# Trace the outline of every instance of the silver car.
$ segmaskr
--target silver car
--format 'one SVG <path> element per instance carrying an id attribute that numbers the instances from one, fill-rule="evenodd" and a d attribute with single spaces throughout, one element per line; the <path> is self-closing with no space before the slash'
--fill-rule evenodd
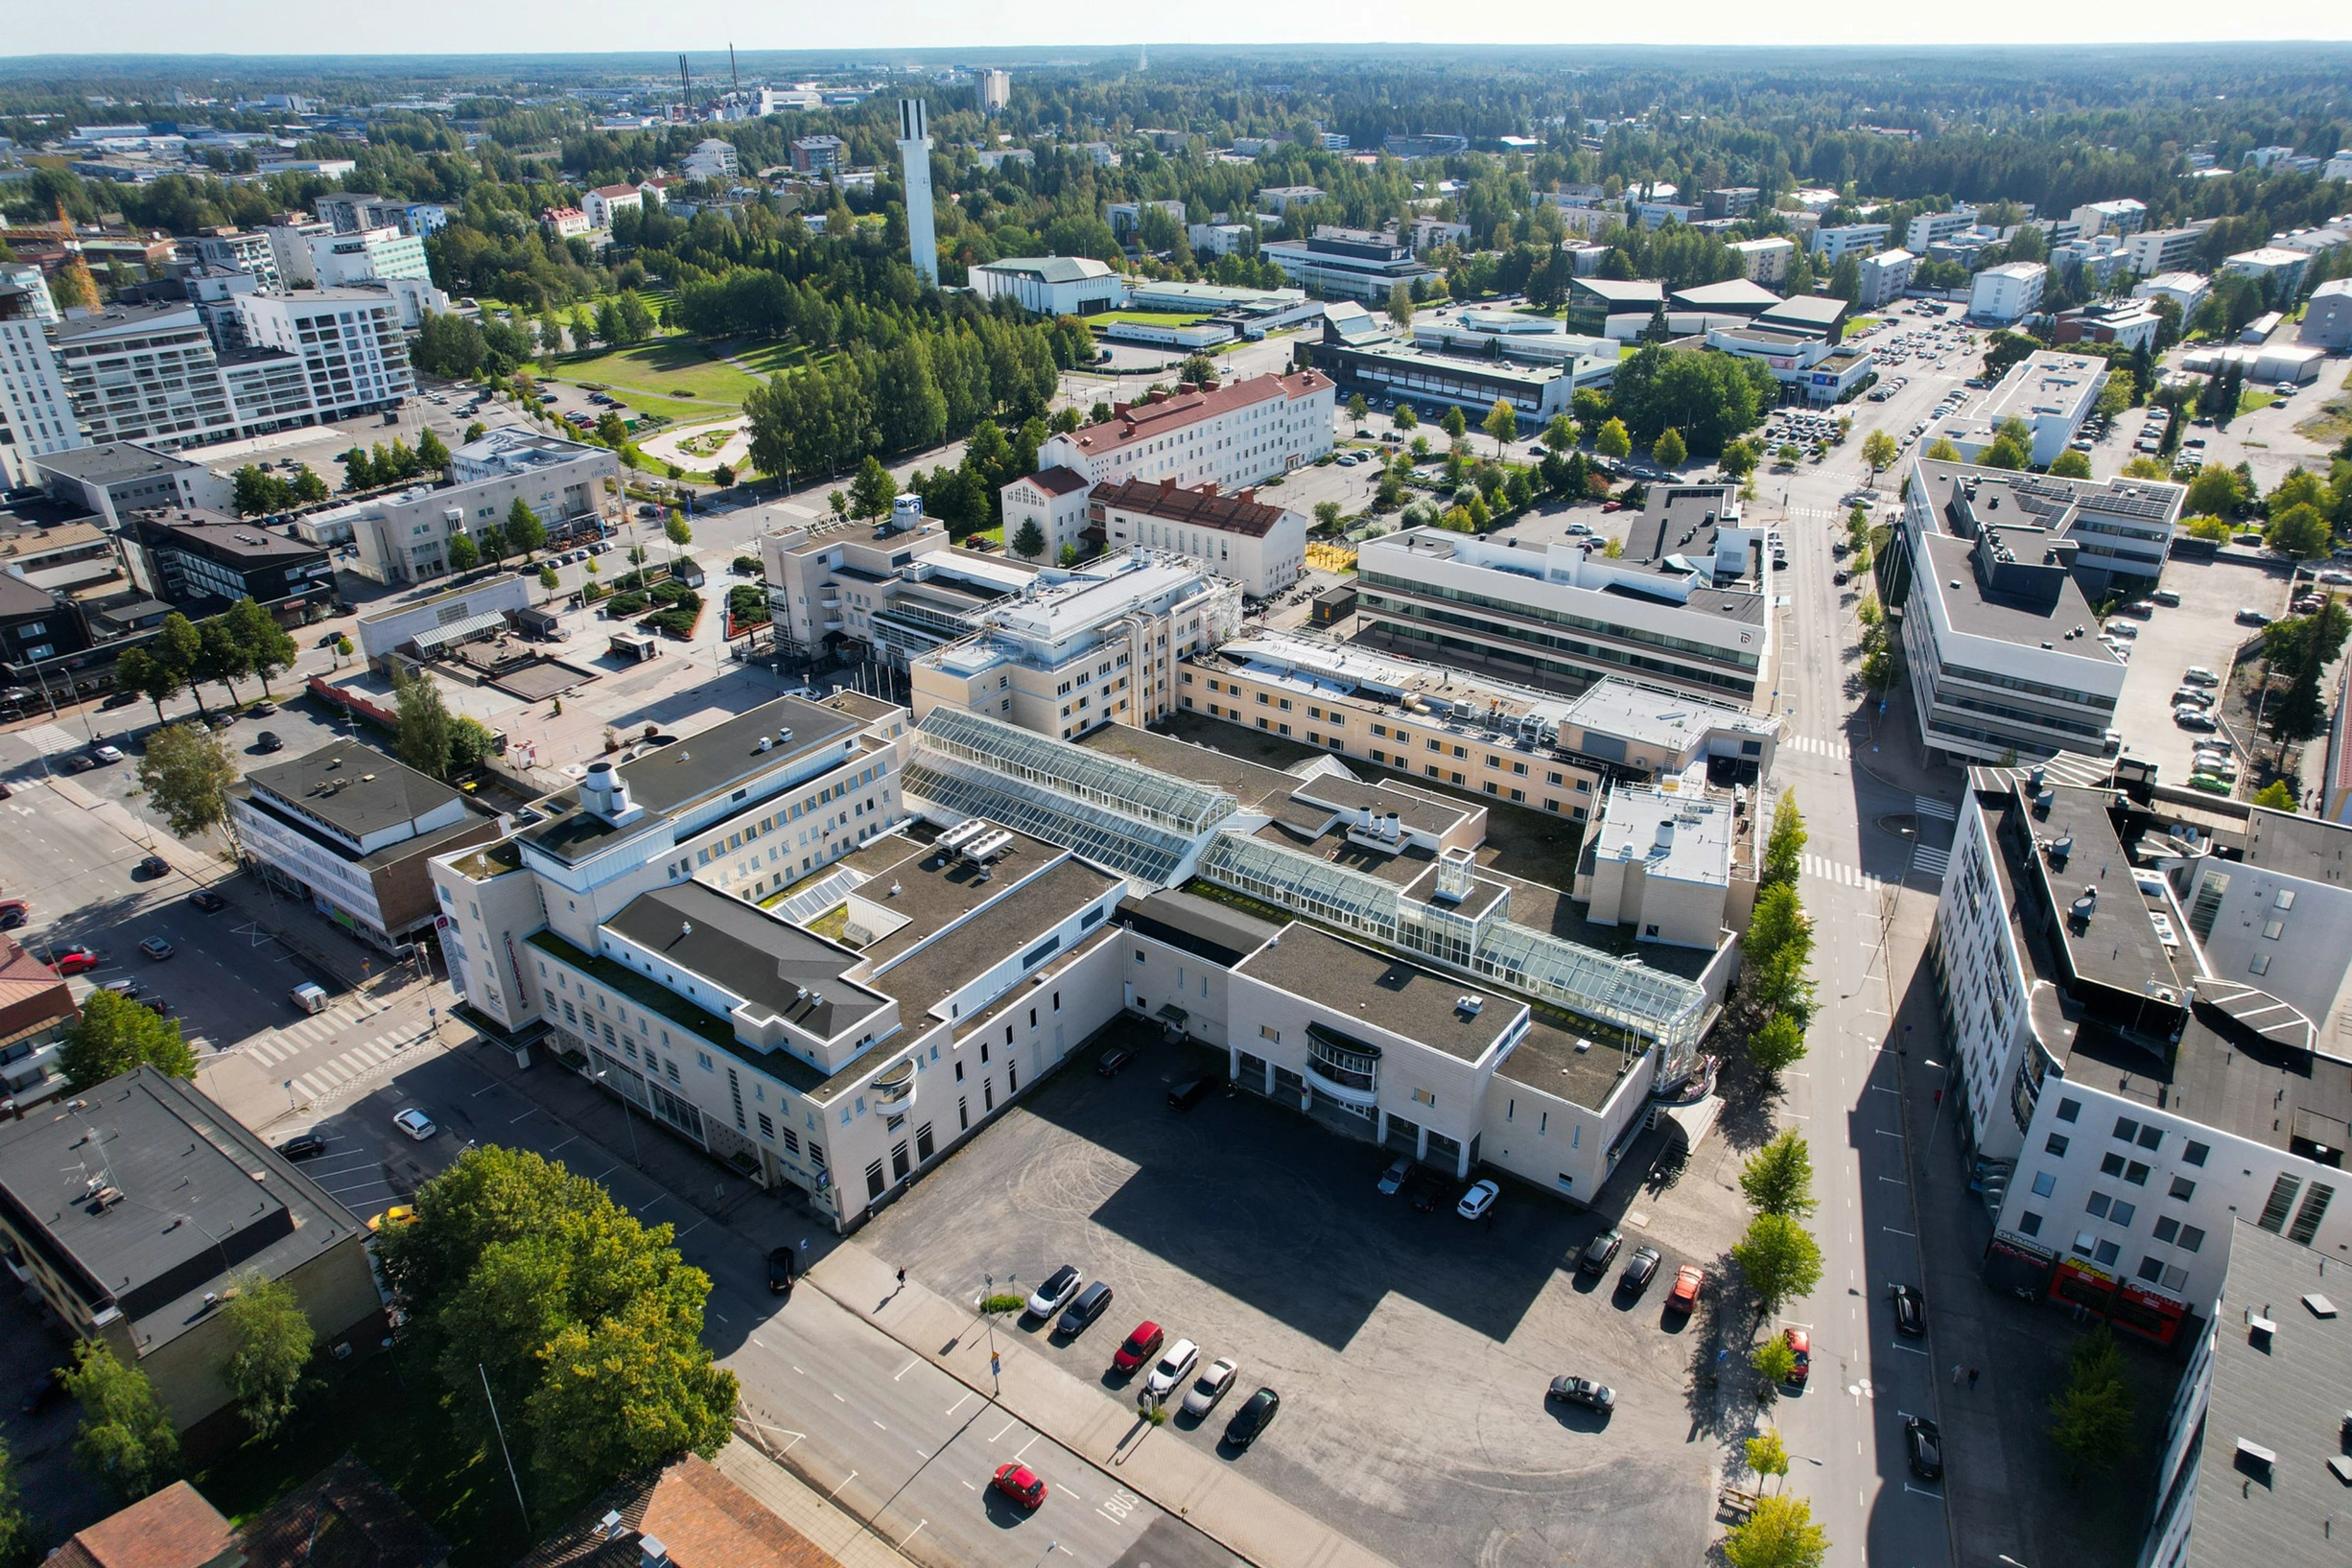
<path id="1" fill-rule="evenodd" d="M 1183 1398 L 1181 1407 L 1182 1413 L 1196 1418 L 1204 1418 L 1222 1399 L 1234 1382 L 1237 1371 L 1236 1363 L 1230 1358 L 1221 1358 L 1202 1372 Z"/>
<path id="2" fill-rule="evenodd" d="M 1155 1403 L 1164 1402 L 1184 1380 L 1192 1373 L 1198 1361 L 1198 1347 L 1190 1340 L 1179 1339 L 1167 1346 L 1162 1357 L 1146 1380 L 1145 1394 Z"/>

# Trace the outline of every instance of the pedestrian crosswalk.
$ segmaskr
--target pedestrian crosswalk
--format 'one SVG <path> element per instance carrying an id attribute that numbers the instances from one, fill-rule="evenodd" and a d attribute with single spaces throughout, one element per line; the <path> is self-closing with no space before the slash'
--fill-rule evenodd
<path id="1" fill-rule="evenodd" d="M 1881 879 L 1861 870 L 1857 868 L 1832 861 L 1820 856 L 1808 853 L 1801 857 L 1801 874 L 1842 886 L 1876 890 L 1884 885 Z"/>
<path id="2" fill-rule="evenodd" d="M 1922 821 L 1935 821 L 1954 822 L 1957 817 L 1956 806 L 1933 797 L 1917 795 L 1915 798 L 1915 815 Z"/>
<path id="3" fill-rule="evenodd" d="M 1780 745 L 1784 748 L 1810 754 L 1822 755 L 1839 760 L 1850 760 L 1852 748 L 1844 741 L 1822 739 L 1801 734 L 1790 734 L 1781 739 Z"/>
<path id="4" fill-rule="evenodd" d="M 19 737 L 45 756 L 56 756 L 78 750 L 85 742 L 57 725 L 52 723 L 38 725 L 19 732 Z"/>
<path id="5" fill-rule="evenodd" d="M 294 1090 L 314 1100 L 370 1074 L 403 1053 L 415 1037 L 404 1030 L 383 1030 L 343 1050 L 324 1062 L 284 1079 Z M 324 1045 L 338 1044 L 366 1028 L 374 1019 L 361 1024 L 324 1013 L 243 1045 L 238 1051 L 274 1075 L 284 1065 Z"/>
<path id="6" fill-rule="evenodd" d="M 1940 880 L 1948 868 L 1949 850 L 1920 844 L 1915 847 L 1912 868 L 1914 873 Z"/>

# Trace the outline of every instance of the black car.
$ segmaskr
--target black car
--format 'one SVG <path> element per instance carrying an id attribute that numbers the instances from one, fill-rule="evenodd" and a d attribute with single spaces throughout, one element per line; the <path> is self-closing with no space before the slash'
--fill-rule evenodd
<path id="1" fill-rule="evenodd" d="M 766 1254 L 766 1274 L 768 1288 L 772 1295 L 789 1295 L 794 1281 L 795 1252 L 791 1247 L 778 1247 Z"/>
<path id="2" fill-rule="evenodd" d="M 59 1398 L 64 1392 L 64 1380 L 58 1369 L 46 1369 L 30 1385 L 20 1401 L 20 1412 L 27 1416 L 38 1415 Z"/>
<path id="3" fill-rule="evenodd" d="M 1134 1052 L 1121 1047 L 1105 1052 L 1097 1063 L 1097 1073 L 1106 1079 L 1114 1077 L 1134 1060 Z"/>
<path id="4" fill-rule="evenodd" d="M 1260 1387 L 1229 1421 L 1223 1441 L 1236 1448 L 1248 1449 L 1278 1413 L 1280 1402 L 1278 1394 L 1269 1387 Z"/>
<path id="5" fill-rule="evenodd" d="M 163 1017 L 170 1016 L 173 1010 L 168 1000 L 160 996 L 145 996 L 138 999 L 140 1005 L 158 1016 Z"/>
<path id="6" fill-rule="evenodd" d="M 139 861 L 135 869 L 138 876 L 143 878 L 157 878 L 169 875 L 170 867 L 160 856 L 149 855 Z"/>
<path id="7" fill-rule="evenodd" d="M 1613 1409 L 1615 1399 L 1614 1389 L 1589 1379 L 1571 1375 L 1562 1375 L 1552 1379 L 1549 1390 L 1549 1397 L 1604 1413 Z"/>
<path id="8" fill-rule="evenodd" d="M 1631 1257 L 1619 1282 L 1621 1289 L 1632 1296 L 1637 1296 L 1645 1289 L 1662 1262 L 1662 1255 L 1656 1247 L 1645 1246 L 1637 1249 Z"/>
<path id="9" fill-rule="evenodd" d="M 1622 1235 L 1613 1229 L 1595 1237 L 1580 1253 L 1578 1263 L 1578 1272 L 1596 1276 L 1606 1272 L 1622 1245 Z"/>
<path id="10" fill-rule="evenodd" d="M 215 913 L 227 907 L 226 900 L 218 894 L 206 889 L 200 889 L 189 895 L 189 902 L 205 913 Z"/>
<path id="11" fill-rule="evenodd" d="M 1171 1109 L 1180 1111 L 1189 1111 L 1214 1089 L 1215 1080 L 1206 1076 L 1182 1081 L 1171 1089 L 1167 1097 L 1167 1104 Z"/>
<path id="12" fill-rule="evenodd" d="M 1911 1337 L 1924 1335 L 1924 1300 L 1919 1291 L 1908 1286 L 1895 1285 L 1890 1288 L 1895 1327 L 1899 1333 Z"/>
<path id="13" fill-rule="evenodd" d="M 1113 1288 L 1106 1282 L 1097 1281 L 1088 1286 L 1061 1314 L 1056 1326 L 1056 1332 L 1065 1339 L 1074 1338 L 1082 1332 L 1105 1311 L 1114 1298 Z"/>
<path id="14" fill-rule="evenodd" d="M 278 1146 L 276 1152 L 290 1162 L 298 1162 L 314 1158 L 325 1152 L 327 1146 L 326 1140 L 320 1134 L 313 1132 L 299 1135 Z"/>
<path id="15" fill-rule="evenodd" d="M 101 710 L 113 710 L 135 704 L 143 700 L 143 693 L 131 690 L 118 690 L 108 695 L 100 704 Z"/>
<path id="16" fill-rule="evenodd" d="M 1906 1453 L 1911 1469 L 1924 1479 L 1939 1480 L 1943 1474 L 1939 1427 L 1934 1422 L 1921 1416 L 1911 1416 L 1906 1420 L 1905 1436 Z"/>
<path id="17" fill-rule="evenodd" d="M 1433 1210 L 1444 1197 L 1447 1190 L 1445 1183 L 1436 1175 L 1425 1173 L 1417 1179 L 1411 1191 L 1410 1197 L 1412 1207 L 1419 1212 L 1426 1213 Z"/>
<path id="18" fill-rule="evenodd" d="M 282 750 L 284 742 L 275 731 L 264 731 L 257 735 L 256 741 L 256 750 L 265 753 L 271 753 Z"/>

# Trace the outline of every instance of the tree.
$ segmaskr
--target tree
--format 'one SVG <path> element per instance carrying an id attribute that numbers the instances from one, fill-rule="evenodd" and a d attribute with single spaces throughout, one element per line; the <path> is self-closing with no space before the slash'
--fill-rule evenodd
<path id="1" fill-rule="evenodd" d="M 1209 355 L 1203 353 L 1194 353 L 1185 357 L 1181 363 L 1178 373 L 1180 381 L 1200 386 L 1213 386 L 1217 381 L 1214 363 Z"/>
<path id="2" fill-rule="evenodd" d="M 1809 1294 L 1819 1282 L 1822 1269 L 1820 1249 L 1813 1238 L 1792 1216 L 1760 1213 L 1753 1218 L 1742 1240 L 1732 1247 L 1731 1255 L 1758 1301 L 1761 1314 L 1768 1316 L 1785 1302 Z"/>
<path id="3" fill-rule="evenodd" d="M 238 764 L 222 736 L 204 724 L 187 723 L 163 726 L 151 734 L 136 769 L 139 790 L 162 814 L 173 835 L 185 840 L 213 830 L 230 831 L 229 793 L 241 775 Z"/>
<path id="4" fill-rule="evenodd" d="M 1350 420 L 1360 424 L 1369 416 L 1369 405 L 1360 392 L 1350 395 L 1346 405 L 1346 411 Z"/>
<path id="5" fill-rule="evenodd" d="M 1034 518 L 1027 518 L 1023 521 L 1012 542 L 1012 551 L 1026 559 L 1034 561 L 1042 558 L 1046 546 L 1045 537 Z"/>
<path id="6" fill-rule="evenodd" d="M 471 571 L 479 562 L 479 552 L 471 536 L 461 530 L 450 537 L 446 551 L 448 565 L 453 574 L 462 574 Z"/>
<path id="7" fill-rule="evenodd" d="M 127 1503 L 143 1498 L 172 1479 L 178 1468 L 179 1451 L 173 1425 L 144 1371 L 121 1363 L 104 1342 L 84 1341 L 74 1346 L 75 1364 L 65 1373 L 65 1389 L 83 1408 L 75 1445 L 77 1459 Z"/>
<path id="8" fill-rule="evenodd" d="M 731 465 L 721 462 L 712 471 L 713 482 L 722 489 L 731 489 L 736 483 L 738 477 L 737 471 Z"/>
<path id="9" fill-rule="evenodd" d="M 898 490 L 897 481 L 876 458 L 867 456 L 852 482 L 850 496 L 850 515 L 866 520 L 878 520 L 888 516 Z"/>
<path id="10" fill-rule="evenodd" d="M 1623 420 L 1613 416 L 1603 423 L 1594 439 L 1594 449 L 1600 456 L 1621 460 L 1628 457 L 1632 449 L 1631 437 Z"/>
<path id="11" fill-rule="evenodd" d="M 338 635 L 335 639 L 331 650 L 335 657 L 338 669 L 341 659 L 352 657 L 355 651 L 354 646 L 347 635 Z"/>
<path id="12" fill-rule="evenodd" d="M 1870 468 L 1874 484 L 1878 474 L 1892 467 L 1899 456 L 1899 450 L 1895 440 L 1885 430 L 1874 428 L 1864 439 L 1861 453 L 1866 465 Z"/>
<path id="13" fill-rule="evenodd" d="M 1467 431 L 1467 420 L 1459 406 L 1449 406 L 1441 417 L 1439 423 L 1441 428 L 1448 437 L 1457 442 L 1463 439 Z"/>
<path id="14" fill-rule="evenodd" d="M 1749 1035 L 1746 1050 L 1752 1064 L 1769 1077 L 1776 1077 L 1793 1066 L 1806 1055 L 1803 1026 L 1796 1017 L 1786 1012 L 1774 1012 Z"/>
<path id="15" fill-rule="evenodd" d="M 1809 1504 L 1803 1498 L 1782 1493 L 1760 1499 L 1751 1514 L 1730 1531 L 1722 1544 L 1722 1552 L 1732 1568 L 1822 1568 L 1831 1543 L 1824 1530 L 1811 1521 Z"/>
<path id="16" fill-rule="evenodd" d="M 247 596 L 237 601 L 220 618 L 243 653 L 247 670 L 263 682 L 265 695 L 270 695 L 269 680 L 277 673 L 291 668 L 300 654 L 295 639 L 255 600 Z"/>
<path id="17" fill-rule="evenodd" d="M 1409 404 L 1400 403 L 1394 411 L 1391 421 L 1394 427 L 1400 432 L 1410 432 L 1416 428 L 1419 423 L 1419 416 Z"/>
<path id="18" fill-rule="evenodd" d="M 2296 811 L 2299 804 L 2294 789 L 2286 779 L 2281 778 L 2265 786 L 2252 797 L 2252 805 L 2277 811 L 2292 813 Z"/>
<path id="19" fill-rule="evenodd" d="M 223 1381 L 256 1437 L 270 1437 L 291 1413 L 301 1379 L 315 1347 L 315 1334 L 292 1287 L 281 1279 L 272 1279 L 256 1271 L 236 1277 L 222 1308 L 232 1348 L 221 1370 Z"/>
<path id="20" fill-rule="evenodd" d="M 2013 471 L 2023 470 L 2030 461 L 2030 448 L 2021 445 L 2007 433 L 1997 435 L 1979 460 L 1982 467 Z"/>
<path id="21" fill-rule="evenodd" d="M 2201 468 L 2190 481 L 2183 504 L 2183 512 L 2199 515 L 2210 515 L 2227 520 L 2235 519 L 2244 503 L 2245 497 L 2234 474 L 2225 467 L 2217 464 Z"/>
<path id="22" fill-rule="evenodd" d="M 1793 1376 L 1796 1364 L 1794 1350 L 1781 1335 L 1775 1334 L 1750 1352 L 1749 1363 L 1758 1373 L 1767 1389 L 1777 1388 Z"/>
<path id="23" fill-rule="evenodd" d="M 544 592 L 551 596 L 560 588 L 560 578 L 553 566 L 542 565 L 538 573 L 538 580 Z"/>
<path id="24" fill-rule="evenodd" d="M 1803 817 L 1796 805 L 1794 789 L 1785 790 L 1775 804 L 1772 826 L 1766 847 L 1759 887 L 1785 883 L 1793 885 L 1800 871 L 1802 850 L 1809 838 Z"/>
<path id="25" fill-rule="evenodd" d="M 1757 1006 L 1765 1013 L 1783 1011 L 1801 1014 L 1810 1010 L 1811 985 L 1804 974 L 1812 944 L 1811 924 L 1803 911 L 1794 885 L 1786 882 L 1759 889 L 1742 943 L 1743 981 Z"/>
<path id="26" fill-rule="evenodd" d="M 237 701 L 235 680 L 252 673 L 251 658 L 224 616 L 214 616 L 197 624 L 198 651 L 190 681 L 192 687 L 201 681 L 218 682 L 233 705 Z"/>
<path id="27" fill-rule="evenodd" d="M 29 1568 L 43 1559 L 46 1538 L 41 1527 L 24 1509 L 13 1458 L 5 1441 L 0 1441 L 0 1568 Z"/>
<path id="28" fill-rule="evenodd" d="M 374 473 L 373 460 L 364 447 L 354 445 L 340 457 L 344 470 L 346 489 L 352 491 L 367 489 L 381 482 Z"/>
<path id="29" fill-rule="evenodd" d="M 467 773 L 481 765 L 496 750 L 495 733 L 479 721 L 468 716 L 456 717 L 451 728 L 450 769 L 453 775 Z"/>
<path id="30" fill-rule="evenodd" d="M 559 1511 L 625 1475 L 653 1468 L 688 1451 L 709 1455 L 726 1441 L 736 1389 L 734 1376 L 717 1367 L 698 1338 L 710 1280 L 678 1257 L 670 1226 L 645 1227 L 597 1184 L 526 1151 L 472 1148 L 417 1193 L 417 1220 L 380 1242 L 385 1276 L 405 1313 L 423 1363 L 437 1368 L 458 1421 L 483 1441 L 495 1441 L 482 1385 L 488 1381 L 514 1455 L 549 1511 Z"/>
<path id="31" fill-rule="evenodd" d="M 1764 1145 L 1744 1163 L 1740 1178 L 1741 1190 L 1752 1206 L 1762 1214 L 1780 1215 L 1801 1219 L 1809 1215 L 1817 1205 L 1811 1191 L 1812 1172 L 1807 1142 L 1793 1131 L 1789 1129 Z"/>
<path id="32" fill-rule="evenodd" d="M 1662 432 L 1654 443 L 1652 448 L 1652 458 L 1661 467 L 1671 469 L 1679 468 L 1687 458 L 1687 448 L 1681 432 L 1677 428 L 1669 427 Z"/>
<path id="33" fill-rule="evenodd" d="M 451 460 L 449 450 L 436 432 L 428 426 L 420 435 L 415 452 L 416 460 L 425 470 L 446 473 Z"/>
<path id="34" fill-rule="evenodd" d="M 488 426 L 482 422 L 478 420 L 469 423 L 463 434 L 463 441 L 469 444 L 479 439 L 488 433 Z"/>
<path id="35" fill-rule="evenodd" d="M 1482 422 L 1482 428 L 1496 443 L 1497 458 L 1501 457 L 1508 444 L 1517 435 L 1517 417 L 1507 399 L 1496 397 Z"/>
<path id="36" fill-rule="evenodd" d="M 1744 480 L 1754 472 L 1760 458 L 1756 444 L 1741 439 L 1727 444 L 1717 460 L 1724 474 L 1734 480 Z"/>
<path id="37" fill-rule="evenodd" d="M 1744 1447 L 1745 1459 L 1748 1469 L 1759 1478 L 1770 1477 L 1786 1479 L 1790 1467 L 1790 1457 L 1783 1442 L 1777 1431 L 1769 1429 L 1746 1441 Z"/>
<path id="38" fill-rule="evenodd" d="M 2087 455 L 2070 447 L 2053 460 L 2047 471 L 2053 476 L 2089 480 L 2093 476 L 2093 470 Z"/>
<path id="39" fill-rule="evenodd" d="M 1388 312 L 1392 321 L 1401 329 L 1411 324 L 1414 307 L 1411 289 L 1407 283 L 1401 281 L 1392 286 L 1389 298 Z"/>
<path id="40" fill-rule="evenodd" d="M 398 672 L 396 666 L 394 681 L 397 711 L 396 749 L 404 763 L 438 781 L 446 777 L 451 755 L 453 721 L 431 676 L 421 673 L 413 677 Z"/>
<path id="41" fill-rule="evenodd" d="M 1339 502 L 1330 500 L 1315 503 L 1313 513 L 1318 527 L 1327 531 L 1336 528 L 1341 520 L 1344 511 Z"/>
<path id="42" fill-rule="evenodd" d="M 664 524 L 665 538 L 673 545 L 674 551 L 681 554 L 687 546 L 691 543 L 693 536 L 692 527 L 677 509 L 672 509 Z"/>
<path id="43" fill-rule="evenodd" d="M 536 513 L 520 496 L 516 496 L 502 524 L 502 533 L 507 545 L 528 559 L 545 544 L 545 531 Z"/>
<path id="44" fill-rule="evenodd" d="M 283 511 L 293 503 L 292 487 L 285 480 L 255 465 L 247 464 L 236 469 L 233 476 L 233 504 L 239 516 L 256 516 Z"/>
<path id="45" fill-rule="evenodd" d="M 2305 560 L 2328 553 L 2334 544 L 2330 522 L 2315 507 L 2306 502 L 2297 502 L 2272 514 L 2265 530 L 2265 542 L 2272 551 L 2294 560 Z"/>
<path id="46" fill-rule="evenodd" d="M 159 723 L 164 719 L 163 704 L 177 695 L 185 686 L 182 675 L 144 647 L 127 648 L 116 660 L 115 683 L 118 689 L 135 691 L 153 701 Z"/>
<path id="47" fill-rule="evenodd" d="M 292 487 L 295 501 L 301 505 L 312 505 L 328 500 L 330 493 L 325 482 L 306 462 L 298 466 Z"/>
<path id="48" fill-rule="evenodd" d="M 1939 436 L 1929 444 L 1924 454 L 1925 458 L 1935 461 L 1956 463 L 1962 461 L 1961 455 L 1957 447 L 1947 437 Z"/>
<path id="49" fill-rule="evenodd" d="M 68 1029 L 58 1060 L 72 1089 L 78 1092 L 144 1065 L 173 1078 L 194 1078 L 196 1065 L 194 1053 L 182 1038 L 179 1024 L 155 1014 L 139 1003 L 111 991 L 97 990 L 82 1000 L 80 1018 Z"/>
<path id="50" fill-rule="evenodd" d="M 2133 1450 L 2134 1400 L 2125 1379 L 2122 1359 L 2110 1331 L 2101 1323 L 2084 1335 L 2071 1351 L 2068 1384 L 2052 1399 L 2050 1436 L 2066 1459 L 2070 1479 L 2077 1480 L 2107 1469 Z"/>
<path id="51" fill-rule="evenodd" d="M 2313 738 L 2325 730 L 2328 711 L 2322 684 L 2323 660 L 2305 657 L 2295 659 L 2289 672 L 2287 688 L 2266 703 L 2263 714 L 2264 726 L 2273 740 L 2283 745 Z"/>

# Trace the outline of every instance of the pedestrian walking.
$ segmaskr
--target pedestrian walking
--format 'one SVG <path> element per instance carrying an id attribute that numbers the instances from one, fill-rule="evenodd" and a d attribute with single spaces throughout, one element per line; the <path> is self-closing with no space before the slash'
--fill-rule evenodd
<path id="1" fill-rule="evenodd" d="M 906 1269 L 902 1267 L 897 1270 L 896 1278 L 898 1286 L 902 1289 L 906 1282 Z"/>
<path id="2" fill-rule="evenodd" d="M 1957 1388 L 1960 1386 L 1963 1379 L 1965 1370 L 1961 1363 L 1956 1363 L 1952 1369 L 1952 1379 L 1953 1386 Z"/>
<path id="3" fill-rule="evenodd" d="M 1968 1374 L 1968 1386 L 1972 1392 L 1975 1387 L 1980 1373 L 1980 1369 L 1970 1368 Z"/>

